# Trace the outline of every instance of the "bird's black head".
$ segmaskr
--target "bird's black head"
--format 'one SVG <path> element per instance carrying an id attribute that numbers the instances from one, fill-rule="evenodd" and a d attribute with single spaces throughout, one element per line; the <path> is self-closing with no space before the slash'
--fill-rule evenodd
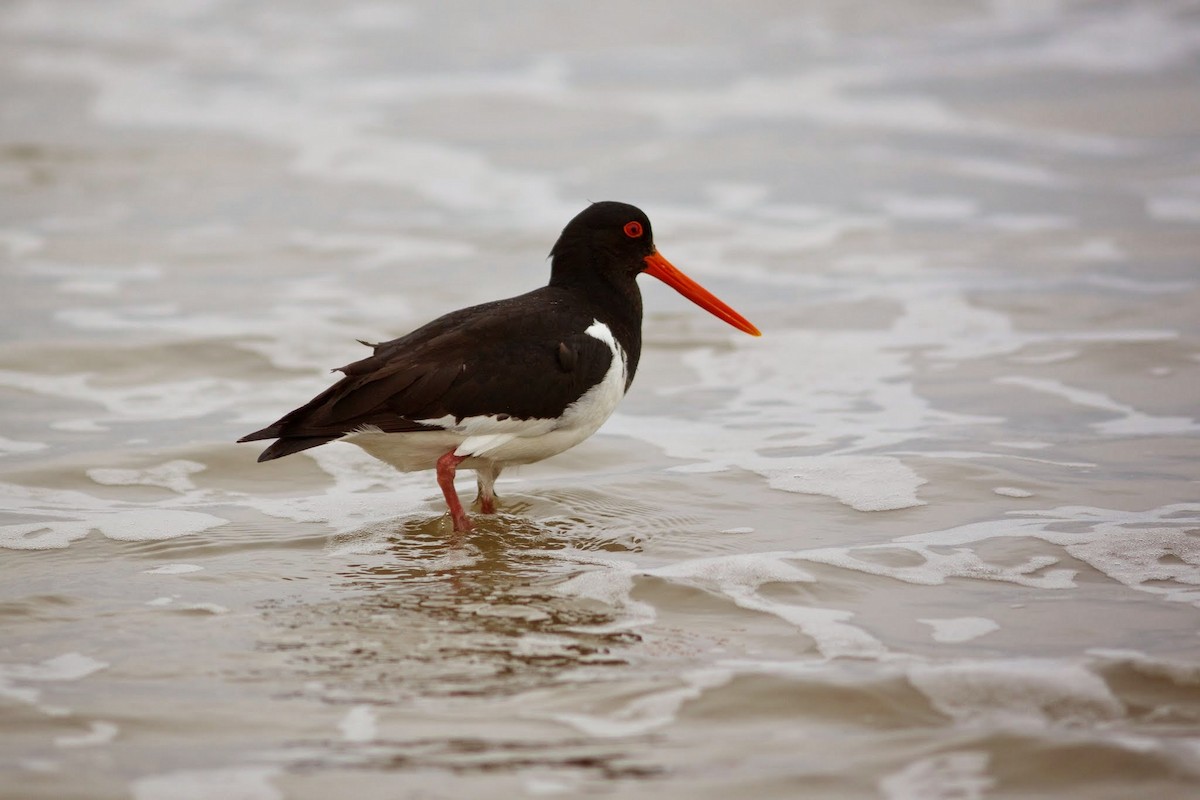
<path id="1" fill-rule="evenodd" d="M 759 336 L 758 328 L 679 270 L 656 251 L 649 219 L 639 208 L 628 204 L 608 201 L 592 204 L 569 222 L 551 251 L 552 263 L 550 286 L 575 291 L 585 290 L 597 303 L 609 303 L 640 327 L 642 306 L 635 278 L 644 272 L 666 283 L 696 304 L 742 331 Z"/>
<path id="2" fill-rule="evenodd" d="M 570 279 L 569 272 L 585 270 L 620 280 L 631 280 L 646 268 L 645 258 L 655 252 L 651 224 L 645 213 L 633 205 L 611 201 L 595 202 L 582 211 L 566 225 L 551 252 L 553 274 L 564 279 Z"/>

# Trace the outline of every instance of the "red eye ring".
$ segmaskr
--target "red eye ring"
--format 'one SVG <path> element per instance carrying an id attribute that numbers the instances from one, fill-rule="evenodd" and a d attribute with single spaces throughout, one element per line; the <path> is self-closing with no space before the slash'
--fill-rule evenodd
<path id="1" fill-rule="evenodd" d="M 634 239 L 639 238 L 643 235 L 643 226 L 638 221 L 630 221 L 624 225 L 623 229 L 625 234 L 630 238 Z"/>

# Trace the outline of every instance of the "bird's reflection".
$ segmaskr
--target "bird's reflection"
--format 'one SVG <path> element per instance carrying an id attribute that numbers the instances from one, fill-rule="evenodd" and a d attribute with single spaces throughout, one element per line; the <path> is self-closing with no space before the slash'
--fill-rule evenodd
<path id="1" fill-rule="evenodd" d="M 495 517 L 479 517 L 474 530 L 456 535 L 446 519 L 422 517 L 357 531 L 340 538 L 340 542 L 370 540 L 374 545 L 338 573 L 344 593 L 333 601 L 271 610 L 288 644 L 287 660 L 305 680 L 320 679 L 339 690 L 386 701 L 399 695 L 457 695 L 504 694 L 525 690 L 568 669 L 626 663 L 622 652 L 639 637 L 621 625 L 622 610 L 596 600 L 559 591 L 558 587 L 580 571 L 596 568 L 587 562 L 586 551 L 631 548 L 608 535 L 523 518 L 519 502 Z"/>

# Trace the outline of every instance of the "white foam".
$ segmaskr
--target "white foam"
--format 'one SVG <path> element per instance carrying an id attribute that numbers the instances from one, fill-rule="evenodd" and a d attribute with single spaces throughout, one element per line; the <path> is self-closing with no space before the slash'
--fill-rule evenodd
<path id="1" fill-rule="evenodd" d="M 813 640 L 818 652 L 827 659 L 839 658 L 878 659 L 885 657 L 888 653 L 886 646 L 876 638 L 864 630 L 848 623 L 855 615 L 852 611 L 786 603 L 765 598 L 759 594 L 734 589 L 730 593 L 736 603 L 741 607 L 774 615 L 795 626 L 804 634 Z"/>
<path id="2" fill-rule="evenodd" d="M 971 424 L 986 419 L 937 410 L 917 393 L 911 381 L 911 367 L 899 347 L 884 347 L 878 333 L 855 331 L 781 331 L 759 341 L 726 349 L 698 348 L 687 353 L 683 359 L 698 375 L 695 384 L 680 384 L 667 394 L 715 391 L 734 394 L 710 415 L 668 416 L 634 416 L 617 412 L 606 429 L 654 444 L 673 457 L 689 460 L 688 470 L 718 471 L 737 468 L 757 473 L 779 490 L 824 494 L 863 511 L 903 508 L 921 504 L 915 490 L 924 481 L 908 466 L 890 455 L 852 451 L 881 450 L 936 427 Z M 787 448 L 824 449 L 821 455 L 780 454 Z"/>
<path id="3" fill-rule="evenodd" d="M 1200 663 L 1157 657 L 1139 651 L 1096 648 L 1087 653 L 1107 663 L 1115 663 L 1128 665 L 1138 672 L 1146 676 L 1166 678 L 1181 687 L 1189 687 L 1200 686 Z"/>
<path id="4" fill-rule="evenodd" d="M 1173 222 L 1200 223 L 1200 198 L 1174 196 L 1172 197 L 1160 197 L 1150 198 L 1146 204 L 1148 215 L 1154 219 Z"/>
<path id="5" fill-rule="evenodd" d="M 523 788 L 530 796 L 548 796 L 572 793 L 578 795 L 579 791 L 579 786 L 584 779 L 574 773 L 566 775 L 542 776 L 526 774 L 523 778 Z"/>
<path id="6" fill-rule="evenodd" d="M 59 682 L 80 680 L 108 667 L 108 663 L 77 653 L 71 652 L 45 660 L 37 664 L 0 663 L 0 697 L 4 697 L 24 703 L 36 705 L 41 693 L 39 689 L 21 685 L 25 683 Z M 48 708 L 42 708 L 43 712 L 49 712 Z"/>
<path id="7" fill-rule="evenodd" d="M 1128 254 L 1109 238 L 1089 238 L 1074 246 L 1059 248 L 1051 252 L 1056 256 L 1086 262 L 1113 262 L 1128 259 Z"/>
<path id="8" fill-rule="evenodd" d="M 359 743 L 372 741 L 378 737 L 377 715 L 374 708 L 368 705 L 359 705 L 350 709 L 339 723 L 338 727 L 345 741 Z"/>
<path id="9" fill-rule="evenodd" d="M 41 521 L 0 526 L 0 547 L 12 549 L 62 549 L 96 531 L 109 538 L 124 541 L 140 541 L 163 540 L 205 531 L 227 523 L 225 519 L 210 514 L 173 507 L 195 502 L 191 494 L 153 504 L 139 505 L 103 499 L 78 491 L 50 489 L 0 483 L 0 502 L 10 511 L 42 519 Z"/>
<path id="10" fill-rule="evenodd" d="M 958 751 L 916 760 L 897 771 L 886 776 L 880 781 L 879 788 L 885 800 L 981 800 L 995 784 L 995 780 L 987 775 L 989 757 L 986 752 L 972 751 Z"/>
<path id="11" fill-rule="evenodd" d="M 28 231 L 8 229 L 0 229 L 0 246 L 7 250 L 9 256 L 14 259 L 24 258 L 43 249 L 45 245 L 45 238 L 38 234 Z"/>
<path id="12" fill-rule="evenodd" d="M 1102 678 L 1080 665 L 1066 661 L 1043 659 L 1012 659 L 999 661 L 963 661 L 942 665 L 919 664 L 909 667 L 907 674 L 912 685 L 926 696 L 937 710 L 955 719 L 1018 725 L 1061 723 L 1084 725 L 1119 718 L 1124 715 L 1124 707 Z"/>
<path id="13" fill-rule="evenodd" d="M 961 175 L 1004 183 L 1032 186 L 1064 186 L 1073 182 L 1068 178 L 1033 164 L 986 157 L 952 158 L 946 164 L 950 170 Z"/>
<path id="14" fill-rule="evenodd" d="M 1003 376 L 994 379 L 995 383 L 1018 386 L 1060 397 L 1075 405 L 1115 413 L 1119 417 L 1090 425 L 1101 432 L 1109 435 L 1130 436 L 1188 434 L 1200 431 L 1200 423 L 1190 417 L 1170 417 L 1149 415 L 1128 405 L 1117 402 L 1103 393 L 1075 388 L 1053 379 L 1022 376 Z"/>
<path id="15" fill-rule="evenodd" d="M 97 380 L 97 376 L 89 373 L 55 375 L 7 370 L 0 370 L 0 385 L 48 396 L 74 400 L 93 405 L 99 404 L 108 411 L 111 419 L 136 421 L 193 419 L 227 409 L 235 398 L 250 395 L 253 391 L 249 382 L 217 378 L 201 378 L 144 384 L 113 385 Z M 108 312 L 94 312 L 101 316 Z M 91 424 L 100 424 L 96 419 Z"/>
<path id="16" fill-rule="evenodd" d="M 156 128 L 166 127 L 239 134 L 288 148 L 295 154 L 291 165 L 296 172 L 326 180 L 379 183 L 411 190 L 428 202 L 453 210 L 559 208 L 554 179 L 546 174 L 528 173 L 493 166 L 480 151 L 432 140 L 423 141 L 397 136 L 394 130 L 382 130 L 378 116 L 381 97 L 412 103 L 430 94 L 441 96 L 454 85 L 455 78 L 426 74 L 420 80 L 390 79 L 357 90 L 352 98 L 339 96 L 342 87 L 331 88 L 327 64 L 292 61 L 287 91 L 280 91 L 274 82 L 196 82 L 186 69 L 147 69 L 96 52 L 64 54 L 50 49 L 25 57 L 23 67 L 40 75 L 82 78 L 98 89 L 92 108 L 99 121 L 125 126 Z M 534 91 L 554 90 L 561 78 L 551 62 L 545 61 L 507 76 L 493 72 L 469 76 L 463 83 L 469 94 L 507 79 L 510 85 L 531 85 Z M 283 53 L 271 48 L 270 57 L 281 60 Z M 172 30 L 174 35 L 188 35 L 183 27 Z M 247 50 L 241 57 L 252 60 L 256 55 Z"/>
<path id="17" fill-rule="evenodd" d="M 376 523 L 393 522 L 407 514 L 429 515 L 428 501 L 441 497 L 431 472 L 401 473 L 350 445 L 335 442 L 303 453 L 333 478 L 333 485 L 323 492 L 294 497 L 247 496 L 239 501 L 267 515 L 297 522 L 327 523 L 339 534 L 368 530 Z M 384 530 L 376 535 L 346 543 L 351 548 L 373 547 L 377 540 L 388 535 Z"/>
<path id="18" fill-rule="evenodd" d="M 1100 536 L 1067 544 L 1066 549 L 1072 556 L 1086 562 L 1101 572 L 1127 586 L 1150 592 L 1162 592 L 1173 599 L 1200 604 L 1200 537 L 1179 528 L 1139 528 L 1131 525 L 1116 535 Z"/>
<path id="19" fill-rule="evenodd" d="M 350 260 L 352 265 L 362 269 L 370 269 L 398 264 L 435 259 L 462 259 L 476 254 L 475 246 L 456 240 L 396 234 L 385 235 L 358 233 L 321 233 L 308 230 L 292 232 L 290 239 L 297 245 L 320 252 L 358 254 Z"/>
<path id="20" fill-rule="evenodd" d="M 678 676 L 683 685 L 660 691 L 645 693 L 629 701 L 609 714 L 563 713 L 551 714 L 552 718 L 572 726 L 585 735 L 605 738 L 635 736 L 644 734 L 662 727 L 674 721 L 679 711 L 686 702 L 698 698 L 709 689 L 724 685 L 733 677 L 733 673 L 725 669 L 709 668 L 684 671 Z"/>
<path id="21" fill-rule="evenodd" d="M 185 610 L 196 611 L 200 611 L 215 615 L 220 615 L 228 613 L 229 609 L 225 606 L 215 603 L 205 602 L 189 603 L 181 608 Z"/>
<path id="22" fill-rule="evenodd" d="M 1030 214 L 1006 213 L 1004 214 L 992 214 L 982 218 L 982 224 L 999 231 L 1025 234 L 1068 229 L 1077 227 L 1078 223 L 1074 218 L 1068 216 L 1052 214 Z"/>
<path id="23" fill-rule="evenodd" d="M 1042 365 L 1062 363 L 1073 360 L 1079 357 L 1082 351 L 1077 348 L 1066 348 L 1047 352 L 1032 354 L 1023 354 L 1010 356 L 1009 361 L 1019 364 Z"/>
<path id="24" fill-rule="evenodd" d="M 1068 553 L 1113 579 L 1133 589 L 1162 596 L 1166 600 L 1200 605 L 1200 538 L 1187 532 L 1200 524 L 1200 506 L 1193 504 L 1172 504 L 1140 512 L 1073 506 L 1010 513 L 1003 519 L 969 524 L 949 529 L 903 537 L 892 543 L 921 547 L 956 547 L 991 538 L 1031 537 L 1062 546 Z"/>
<path id="25" fill-rule="evenodd" d="M 134 800 L 213 800 L 218 797 L 227 800 L 283 800 L 284 794 L 271 783 L 282 771 L 279 767 L 249 766 L 240 766 L 206 770 L 184 770 L 147 776 L 132 781 L 130 787 Z"/>
<path id="26" fill-rule="evenodd" d="M 1057 27 L 1047 39 L 1031 50 L 1030 57 L 1041 63 L 1088 72 L 1116 72 L 1151 73 L 1189 64 L 1200 49 L 1200 39 L 1189 25 L 1180 25 L 1166 9 L 1155 4 L 1134 4 L 1112 9 L 1110 13 L 1078 18 L 1075 24 Z"/>
<path id="27" fill-rule="evenodd" d="M 99 484 L 117 486 L 143 485 L 166 488 L 181 494 L 193 491 L 197 488 L 189 476 L 203 471 L 207 468 L 204 464 L 187 460 L 174 460 L 152 467 L 141 469 L 94 468 L 86 470 L 88 477 Z"/>
<path id="28" fill-rule="evenodd" d="M 787 553 L 748 553 L 686 560 L 655 568 L 645 569 L 640 573 L 680 581 L 714 586 L 723 591 L 744 591 L 753 590 L 764 584 L 775 583 L 813 582 L 815 578 L 810 573 L 786 561 Z"/>
<path id="29" fill-rule="evenodd" d="M 0 436 L 0 456 L 11 454 L 15 454 L 35 452 L 46 449 L 48 445 L 44 443 L 40 442 L 19 441 Z"/>
<path id="30" fill-rule="evenodd" d="M 103 432 L 111 429 L 107 426 L 102 425 L 92 419 L 81 418 L 75 419 L 58 420 L 50 424 L 51 429 L 72 432 L 80 432 L 84 433 Z"/>
<path id="31" fill-rule="evenodd" d="M 61 262 L 39 260 L 26 266 L 24 270 L 36 276 L 59 279 L 59 289 L 75 285 L 84 285 L 91 284 L 104 287 L 119 288 L 130 282 L 151 282 L 161 280 L 164 274 L 163 268 L 159 265 L 142 263 L 128 266 L 113 266 L 93 263 Z"/>
<path id="32" fill-rule="evenodd" d="M 169 575 L 186 574 L 203 570 L 203 567 L 196 565 L 179 563 L 162 565 L 151 569 L 143 570 L 143 574 L 165 574 Z"/>
<path id="33" fill-rule="evenodd" d="M 831 548 L 803 551 L 793 555 L 797 558 L 889 578 L 918 585 L 942 585 L 950 578 L 958 577 L 1007 582 L 1040 589 L 1062 589 L 1073 588 L 1075 571 L 1068 569 L 1045 569 L 1059 560 L 1049 556 L 1031 556 L 1024 563 L 1011 566 L 1001 566 L 984 561 L 977 553 L 964 547 L 959 547 L 948 553 L 917 545 L 902 543 L 904 540 L 883 545 L 874 545 L 851 548 Z M 895 566 L 858 558 L 856 554 L 869 554 L 876 551 L 885 552 L 901 548 L 922 558 L 922 563 L 914 566 Z"/>
<path id="34" fill-rule="evenodd" d="M 936 641 L 946 643 L 957 643 L 969 641 L 978 638 L 994 631 L 999 630 L 1000 626 L 993 620 L 979 617 L 958 617 L 956 618 L 937 618 L 917 619 L 918 622 L 929 625 L 932 629 L 932 638 Z"/>
<path id="35" fill-rule="evenodd" d="M 757 471 L 766 477 L 771 488 L 798 493 L 829 496 L 850 507 L 860 511 L 886 511 L 926 505 L 917 495 L 917 489 L 927 481 L 898 459 L 886 456 L 859 456 L 837 455 L 830 456 L 799 457 L 787 459 L 788 467 L 777 469 L 759 467 Z"/>
<path id="36" fill-rule="evenodd" d="M 94 530 L 111 539 L 122 541 L 158 541 L 201 532 L 226 524 L 228 520 L 199 512 L 145 508 L 108 512 L 84 521 L 50 521 L 12 525 L 0 527 L 0 546 L 12 549 L 58 549 L 67 547 L 71 542 L 83 538 Z"/>
<path id="37" fill-rule="evenodd" d="M 1016 487 L 1003 486 L 999 487 L 994 487 L 993 492 L 998 495 L 1015 498 L 1026 498 L 1033 497 L 1034 493 L 1028 490 Z"/>
<path id="38" fill-rule="evenodd" d="M 964 197 L 911 195 L 894 193 L 881 196 L 878 201 L 888 215 L 896 219 L 919 221 L 950 221 L 959 222 L 975 216 L 978 212 L 977 204 L 969 198 Z"/>
<path id="39" fill-rule="evenodd" d="M 630 562 L 614 561 L 599 568 L 587 569 L 552 587 L 551 591 L 556 594 L 593 600 L 623 610 L 623 618 L 597 628 L 593 626 L 587 629 L 595 632 L 624 630 L 649 624 L 656 619 L 657 613 L 652 605 L 631 599 L 635 566 Z"/>
<path id="40" fill-rule="evenodd" d="M 90 723 L 88 731 L 78 734 L 56 736 L 53 741 L 56 746 L 69 748 L 97 746 L 107 744 L 115 739 L 119 731 L 118 726 L 109 722 L 97 721 Z"/>
<path id="41" fill-rule="evenodd" d="M 558 585 L 557 593 L 593 599 L 624 610 L 627 617 L 607 628 L 622 629 L 647 624 L 657 618 L 654 607 L 630 598 L 636 575 L 645 575 L 700 588 L 717 593 L 741 608 L 778 617 L 812 639 L 819 653 L 826 658 L 881 658 L 888 650 L 878 639 L 849 622 L 855 616 L 852 611 L 803 605 L 768 598 L 757 590 L 764 585 L 774 583 L 807 583 L 815 580 L 811 574 L 789 562 L 805 553 L 771 552 L 697 558 L 651 568 L 639 568 L 629 562 L 607 562 L 607 568 L 587 570 Z"/>
<path id="42" fill-rule="evenodd" d="M 157 608 L 172 606 L 173 610 L 184 611 L 199 611 L 214 615 L 220 615 L 229 613 L 229 609 L 225 606 L 216 603 L 206 602 L 198 602 L 177 604 L 181 596 L 177 595 L 162 596 L 146 601 L 145 605 Z"/>

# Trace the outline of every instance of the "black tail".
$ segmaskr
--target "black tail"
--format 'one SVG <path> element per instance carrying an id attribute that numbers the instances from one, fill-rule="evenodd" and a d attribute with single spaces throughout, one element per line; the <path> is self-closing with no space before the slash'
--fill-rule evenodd
<path id="1" fill-rule="evenodd" d="M 334 440 L 340 438 L 340 434 L 335 436 L 312 436 L 280 438 L 264 450 L 259 456 L 257 461 L 262 462 L 275 459 L 318 446 Z M 249 441 L 248 437 L 238 441 Z"/>

